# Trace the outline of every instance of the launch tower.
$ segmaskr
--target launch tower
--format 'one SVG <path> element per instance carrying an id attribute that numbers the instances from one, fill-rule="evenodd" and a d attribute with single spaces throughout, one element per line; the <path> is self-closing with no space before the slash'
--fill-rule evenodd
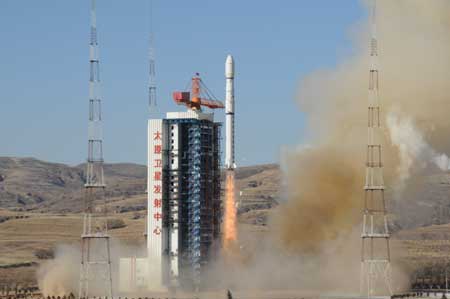
<path id="1" fill-rule="evenodd" d="M 382 138 L 381 116 L 379 94 L 378 50 L 376 28 L 376 0 L 372 0 L 370 54 L 371 61 L 370 70 L 368 117 L 368 140 L 366 162 L 365 194 L 364 198 L 363 215 L 361 258 L 361 294 L 369 296 L 392 294 L 391 287 L 390 248 L 389 242 L 390 236 L 387 220 L 387 211 L 384 193 L 384 188 L 381 138 Z"/>
<path id="2" fill-rule="evenodd" d="M 222 103 L 211 99 L 211 95 L 197 74 L 192 80 L 192 92 L 175 92 L 173 96 L 176 103 L 187 106 L 187 112 L 168 112 L 165 119 L 150 119 L 148 123 L 148 232 L 147 241 L 150 265 L 156 274 L 150 282 L 152 288 L 178 286 L 198 289 L 204 273 L 204 268 L 214 251 L 213 249 L 220 236 L 221 208 L 220 193 L 220 123 L 214 122 L 213 113 L 204 113 L 201 107 L 208 107 L 212 109 L 224 107 Z"/>

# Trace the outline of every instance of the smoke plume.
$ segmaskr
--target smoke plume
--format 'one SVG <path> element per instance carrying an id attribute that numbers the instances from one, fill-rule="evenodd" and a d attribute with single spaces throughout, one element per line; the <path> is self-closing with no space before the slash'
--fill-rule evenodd
<path id="1" fill-rule="evenodd" d="M 424 169 L 431 163 L 435 164 L 440 170 L 445 171 L 449 169 L 449 159 L 447 155 L 438 153 L 427 143 L 422 134 L 414 125 L 414 124 L 410 117 L 406 116 L 402 118 L 397 117 L 399 116 L 392 110 L 387 116 L 386 121 L 392 143 L 398 149 L 400 161 L 398 169 L 399 177 L 401 181 L 408 179 L 413 168 L 419 169 Z"/>
<path id="2" fill-rule="evenodd" d="M 369 27 L 367 22 L 362 22 L 352 29 L 356 54 L 341 61 L 335 68 L 316 71 L 302 80 L 297 97 L 300 108 L 307 118 L 311 147 L 287 154 L 287 201 L 279 210 L 274 220 L 274 226 L 282 243 L 291 251 L 322 257 L 322 261 L 333 255 L 341 259 L 336 253 L 345 248 L 360 248 L 359 236 L 351 233 L 359 227 L 363 197 L 365 154 L 367 138 L 367 108 L 369 68 Z M 395 198 L 399 207 L 408 205 L 414 198 L 402 196 L 401 184 L 431 167 L 436 171 L 448 169 L 448 158 L 445 154 L 450 152 L 450 119 L 447 108 L 450 102 L 450 2 L 443 0 L 424 1 L 420 0 L 379 0 L 378 5 L 378 34 L 379 44 L 380 98 L 383 116 L 384 138 L 383 153 L 385 180 L 388 188 L 397 192 L 394 196 L 388 197 L 388 201 Z M 347 267 L 358 267 L 359 259 L 357 254 L 346 260 Z M 402 217 L 400 209 L 396 209 L 397 217 Z M 338 282 L 343 275 L 335 276 Z M 331 269 L 329 273 L 340 273 Z M 353 277 L 354 281 L 358 281 L 358 277 Z"/>
<path id="3" fill-rule="evenodd" d="M 37 271 L 37 279 L 39 288 L 44 295 L 57 296 L 67 295 L 71 293 L 77 296 L 79 289 L 81 258 L 81 250 L 79 242 L 74 244 L 65 244 L 57 246 L 55 253 L 55 258 L 40 265 Z M 120 271 L 125 272 L 124 269 L 120 269 L 119 258 L 142 257 L 146 257 L 146 249 L 144 245 L 130 244 L 126 244 L 116 239 L 111 239 L 110 246 L 112 267 L 113 291 L 117 294 L 120 290 Z M 89 289 L 91 295 L 102 296 L 106 294 L 104 281 L 98 277 L 105 272 L 94 272 L 95 268 L 90 269 L 96 274 L 90 277 L 99 280 L 90 284 Z M 103 253 L 104 246 L 93 251 Z M 107 257 L 103 254 L 97 258 L 104 260 Z"/>
<path id="4" fill-rule="evenodd" d="M 54 259 L 47 261 L 41 265 L 37 272 L 37 277 L 39 288 L 44 295 L 59 296 L 67 295 L 71 293 L 76 294 L 79 280 L 80 260 L 80 249 L 69 245 L 61 245 L 56 248 Z"/>

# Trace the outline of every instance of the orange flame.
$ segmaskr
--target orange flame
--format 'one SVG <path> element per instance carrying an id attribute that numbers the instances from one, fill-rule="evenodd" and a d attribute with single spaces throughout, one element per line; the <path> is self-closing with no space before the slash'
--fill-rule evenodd
<path id="1" fill-rule="evenodd" d="M 225 251 L 229 253 L 234 249 L 236 245 L 237 235 L 237 227 L 235 197 L 235 188 L 234 171 L 227 171 L 226 178 L 226 183 L 225 212 L 224 219 L 223 246 Z"/>

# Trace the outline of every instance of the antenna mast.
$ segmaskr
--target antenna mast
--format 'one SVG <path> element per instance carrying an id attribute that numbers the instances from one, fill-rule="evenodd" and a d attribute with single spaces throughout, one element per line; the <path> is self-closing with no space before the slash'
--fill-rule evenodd
<path id="1" fill-rule="evenodd" d="M 149 49 L 149 82 L 148 93 L 149 101 L 148 99 L 149 109 L 150 113 L 157 113 L 156 90 L 156 86 L 155 63 L 155 51 L 154 44 L 153 21 L 153 2 L 154 1 L 150 0 L 150 16 Z"/>
<path id="2" fill-rule="evenodd" d="M 81 256 L 82 254 L 80 275 L 79 298 L 86 299 L 93 296 L 103 296 L 112 297 L 112 284 L 110 250 L 110 241 L 107 226 L 107 215 L 106 198 L 104 193 L 105 187 L 103 167 L 102 131 L 101 101 L 100 88 L 99 63 L 99 54 L 96 23 L 95 0 L 91 0 L 91 8 L 90 17 L 91 21 L 90 32 L 90 68 L 89 91 L 89 113 L 88 136 L 88 153 L 85 188 L 85 202 L 83 222 L 83 231 L 81 237 Z M 94 206 L 94 201 L 102 200 L 102 206 Z"/>
<path id="3" fill-rule="evenodd" d="M 382 134 L 379 94 L 378 48 L 376 17 L 376 0 L 372 0 L 371 17 L 370 64 L 368 116 L 368 138 L 366 164 L 366 179 L 364 189 L 365 193 L 364 202 L 362 233 L 360 290 L 362 295 L 366 294 L 368 298 L 377 295 L 388 293 L 392 295 L 391 282 L 390 251 L 390 235 L 387 220 L 387 212 L 386 203 L 384 195 L 384 188 L 381 138 Z"/>

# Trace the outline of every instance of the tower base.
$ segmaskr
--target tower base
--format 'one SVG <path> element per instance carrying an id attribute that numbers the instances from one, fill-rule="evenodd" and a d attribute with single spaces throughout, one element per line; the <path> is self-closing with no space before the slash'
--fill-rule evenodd
<path id="1" fill-rule="evenodd" d="M 113 299 L 111 267 L 110 248 L 110 239 L 108 235 L 104 233 L 96 233 L 94 234 L 83 234 L 81 237 L 81 242 L 82 256 L 80 274 L 79 299 L 85 299 L 97 296 L 105 296 Z"/>
<path id="2" fill-rule="evenodd" d="M 376 260 L 375 259 L 371 260 L 366 260 L 361 262 L 360 292 L 361 296 L 368 298 L 375 298 L 392 295 L 391 278 L 391 270 L 390 261 L 385 259 L 380 259 Z M 375 292 L 376 289 L 379 292 Z"/>

